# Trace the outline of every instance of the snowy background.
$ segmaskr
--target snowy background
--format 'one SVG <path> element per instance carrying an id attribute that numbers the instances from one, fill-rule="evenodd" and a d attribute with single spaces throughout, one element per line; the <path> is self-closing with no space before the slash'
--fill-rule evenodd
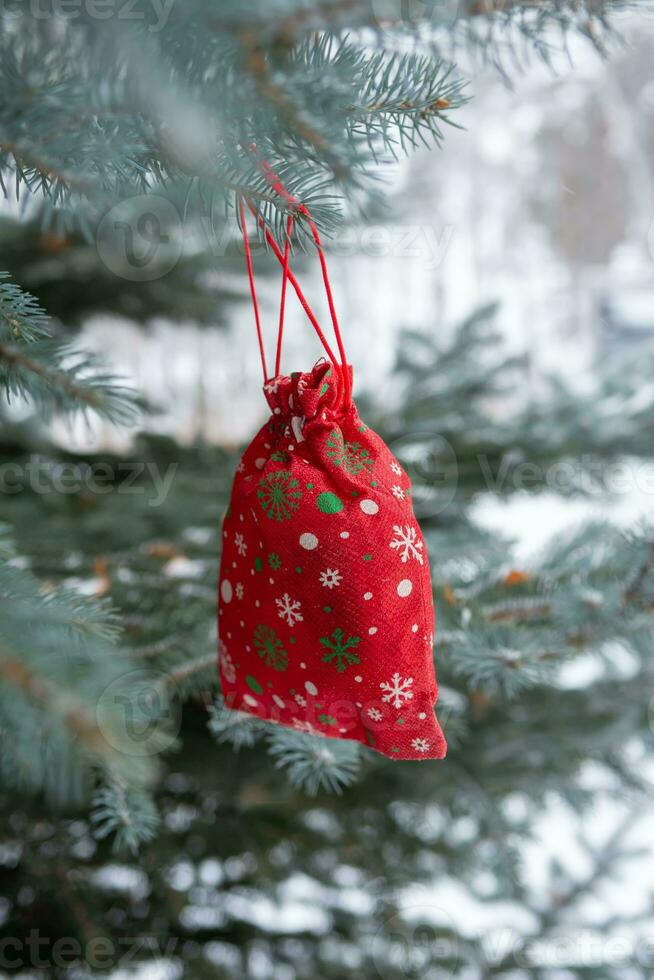
<path id="1" fill-rule="evenodd" d="M 515 77 L 512 91 L 494 73 L 471 76 L 472 102 L 457 116 L 467 129 L 449 131 L 442 152 L 421 153 L 385 173 L 388 214 L 344 231 L 329 247 L 330 272 L 358 391 L 386 386 L 402 326 L 445 337 L 459 319 L 490 299 L 501 301 L 499 320 L 509 348 L 528 355 L 527 385 L 545 371 L 562 372 L 570 383 L 585 386 L 596 367 L 624 348 L 654 340 L 654 14 L 620 19 L 627 44 L 604 63 L 582 43 L 573 45 L 572 65 L 560 58 L 555 72 L 535 63 Z M 147 395 L 166 408 L 150 425 L 189 443 L 201 435 L 219 443 L 244 441 L 265 416 L 253 321 L 246 303 L 236 307 L 228 331 L 209 331 L 160 321 L 149 333 L 103 318 L 88 324 L 86 342 L 100 350 Z M 554 531 L 594 512 L 627 522 L 652 511 L 644 477 L 626 488 L 609 504 L 515 495 L 506 503 L 489 496 L 477 504 L 479 521 L 515 536 L 523 561 Z M 483 933 L 498 949 L 529 928 L 529 911 L 472 901 L 454 881 L 438 880 L 430 890 L 406 890 L 407 909 L 430 907 L 436 922 L 453 918 L 459 928 Z M 540 840 L 523 855 L 532 870 L 535 908 L 548 859 L 555 857 L 583 876 L 586 858 L 575 837 L 580 829 L 568 810 L 558 805 L 543 814 Z M 243 907 L 238 914 L 264 925 L 324 930 L 320 892 L 307 881 L 290 881 L 283 907 Z M 646 890 L 654 876 L 650 812 L 630 833 L 649 848 L 649 857 L 635 859 L 623 880 L 599 888 L 594 902 L 623 911 L 644 908 Z M 293 301 L 289 303 L 285 369 L 307 369 L 320 352 Z M 606 939 L 607 949 L 583 952 L 583 930 L 573 936 L 583 959 L 594 955 L 630 958 L 641 940 L 624 928 Z M 619 819 L 619 806 L 606 804 L 583 828 L 601 843 Z M 108 892 L 139 887 L 136 870 L 105 868 Z M 113 430 L 76 433 L 78 449 L 122 444 Z M 277 298 L 271 283 L 262 290 L 271 351 Z M 366 895 L 344 881 L 343 904 L 365 912 Z M 170 960 L 139 974 L 148 978 L 182 976 Z M 319 272 L 306 266 L 307 295 L 320 296 Z M 598 777 L 590 765 L 582 778 L 590 783 Z M 635 764 L 651 767 L 651 760 L 633 759 Z"/>
<path id="2" fill-rule="evenodd" d="M 559 55 L 552 70 L 535 61 L 513 76 L 510 90 L 496 72 L 470 75 L 471 102 L 455 116 L 464 129 L 447 128 L 443 150 L 417 152 L 410 160 L 382 170 L 386 213 L 342 230 L 328 245 L 330 270 L 349 357 L 355 365 L 358 390 L 382 386 L 394 359 L 398 332 L 406 326 L 440 336 L 478 305 L 497 298 L 502 306 L 500 321 L 511 349 L 526 353 L 535 371 L 556 369 L 580 385 L 596 363 L 610 358 L 618 348 L 654 337 L 652 298 L 654 271 L 654 12 L 617 18 L 626 43 L 603 62 L 588 45 L 578 40 L 571 46 L 570 61 Z M 246 303 L 236 307 L 228 332 L 205 331 L 160 321 L 151 335 L 133 332 L 130 326 L 98 319 L 88 327 L 95 343 L 166 410 L 155 425 L 187 441 L 201 433 L 215 441 L 243 441 L 265 414 L 252 316 Z M 307 369 L 321 351 L 290 290 L 284 369 Z M 273 348 L 277 316 L 277 280 L 260 284 L 270 352 Z M 317 262 L 303 262 L 302 280 L 310 300 L 325 314 Z M 213 244 L 219 276 L 221 243 Z"/>
<path id="3" fill-rule="evenodd" d="M 533 59 L 512 77 L 511 89 L 495 72 L 470 72 L 470 102 L 456 116 L 463 129 L 447 128 L 442 151 L 422 151 L 381 173 L 385 211 L 366 221 L 346 226 L 328 244 L 329 266 L 348 355 L 355 368 L 355 393 L 388 388 L 401 329 L 409 327 L 445 339 L 457 322 L 481 305 L 497 299 L 507 348 L 526 357 L 525 391 L 545 372 L 561 373 L 569 384 L 585 387 L 596 369 L 621 351 L 654 340 L 654 9 L 616 17 L 623 41 L 605 62 L 580 38 L 549 67 Z M 245 278 L 220 270 L 225 241 L 210 244 L 216 255 L 216 274 L 226 287 L 243 291 L 244 303 L 234 305 L 228 330 L 212 330 L 158 320 L 148 332 L 99 316 L 87 326 L 86 344 L 96 348 L 162 410 L 145 425 L 187 444 L 199 437 L 230 444 L 245 442 L 266 417 L 259 359 Z M 478 520 L 513 532 L 522 558 L 571 521 L 608 512 L 621 524 L 650 513 L 654 468 L 641 464 L 611 501 L 563 501 L 556 495 L 514 495 L 508 503 L 489 496 L 478 503 Z M 290 289 L 282 370 L 306 370 L 323 352 Z M 276 274 L 257 281 L 270 362 L 273 358 L 279 281 Z M 103 425 L 91 431 L 82 422 L 74 437 L 77 448 L 126 447 L 127 434 Z M 325 328 L 329 322 L 317 260 L 303 260 L 299 277 Z M 69 444 L 71 430 L 60 427 L 60 439 Z"/>

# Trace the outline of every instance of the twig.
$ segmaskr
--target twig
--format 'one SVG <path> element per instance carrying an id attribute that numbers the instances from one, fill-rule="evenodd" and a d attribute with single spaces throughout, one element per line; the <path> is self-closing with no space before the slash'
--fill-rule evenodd
<path id="1" fill-rule="evenodd" d="M 326 160 L 332 171 L 339 179 L 345 179 L 348 174 L 324 137 L 316 130 L 300 118 L 293 102 L 281 88 L 271 79 L 265 54 L 259 43 L 257 35 L 251 30 L 239 32 L 238 37 L 246 53 L 244 66 L 254 80 L 262 95 L 270 100 L 302 139 L 310 144 Z"/>
<path id="2" fill-rule="evenodd" d="M 0 359 L 12 365 L 23 369 L 40 378 L 55 387 L 59 387 L 69 396 L 95 408 L 101 404 L 101 400 L 90 388 L 78 385 L 71 381 L 65 372 L 54 370 L 28 356 L 16 348 L 0 344 Z"/>
<path id="3" fill-rule="evenodd" d="M 173 685 L 179 683 L 200 672 L 216 665 L 217 659 L 217 655 L 212 653 L 183 664 L 170 672 L 168 676 L 168 684 Z"/>
<path id="4" fill-rule="evenodd" d="M 89 185 L 73 179 L 59 171 L 55 170 L 53 166 L 35 157 L 31 157 L 13 141 L 0 138 L 0 150 L 12 155 L 17 166 L 23 169 L 31 169 L 37 172 L 41 177 L 42 183 L 46 181 L 63 183 L 71 190 L 75 190 L 79 193 L 86 193 L 91 189 Z"/>
<path id="5" fill-rule="evenodd" d="M 46 709 L 54 709 L 66 727 L 95 753 L 109 754 L 109 747 L 102 733 L 87 710 L 81 704 L 73 705 L 67 704 L 70 698 L 49 679 L 45 679 L 33 671 L 21 660 L 0 648 L 0 676 L 9 684 L 17 688 L 41 708 Z"/>

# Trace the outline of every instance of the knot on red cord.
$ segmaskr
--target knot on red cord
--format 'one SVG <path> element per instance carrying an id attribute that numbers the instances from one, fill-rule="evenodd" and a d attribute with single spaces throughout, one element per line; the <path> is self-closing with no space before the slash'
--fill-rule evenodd
<path id="1" fill-rule="evenodd" d="M 278 420 L 287 422 L 296 417 L 309 421 L 324 413 L 330 418 L 342 411 L 345 392 L 345 383 L 342 369 L 322 359 L 309 372 L 295 372 L 288 376 L 281 374 L 265 382 L 263 390 L 274 417 Z M 349 365 L 347 369 L 351 388 L 352 369 Z"/>

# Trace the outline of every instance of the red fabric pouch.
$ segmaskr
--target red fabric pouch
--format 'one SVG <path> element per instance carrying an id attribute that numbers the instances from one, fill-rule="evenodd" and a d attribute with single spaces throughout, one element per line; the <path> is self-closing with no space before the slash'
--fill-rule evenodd
<path id="1" fill-rule="evenodd" d="M 239 462 L 224 523 L 219 589 L 219 668 L 226 706 L 314 735 L 357 740 L 393 759 L 443 758 L 446 742 L 433 710 L 438 692 L 433 660 L 434 611 L 427 550 L 412 508 L 410 480 L 382 439 L 363 423 L 351 398 L 352 372 L 345 358 L 318 232 L 305 208 L 298 204 L 295 214 L 305 216 L 317 246 L 340 356 L 334 356 L 289 266 L 290 217 L 284 253 L 262 224 L 268 243 L 284 267 L 275 375 L 268 379 L 243 208 L 241 216 L 270 416 Z M 309 371 L 286 376 L 279 373 L 286 280 L 291 282 L 328 355 Z"/>

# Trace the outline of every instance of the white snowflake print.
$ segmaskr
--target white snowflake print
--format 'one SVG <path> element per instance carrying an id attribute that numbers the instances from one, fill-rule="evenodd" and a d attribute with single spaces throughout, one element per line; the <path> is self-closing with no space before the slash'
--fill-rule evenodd
<path id="1" fill-rule="evenodd" d="M 381 721 L 383 716 L 381 711 L 376 708 L 369 708 L 367 712 L 370 719 L 376 722 Z"/>
<path id="2" fill-rule="evenodd" d="M 331 589 L 340 585 L 343 576 L 340 574 L 338 569 L 332 569 L 328 568 L 320 573 L 320 582 L 322 586 Z"/>
<path id="3" fill-rule="evenodd" d="M 245 557 L 247 550 L 247 545 L 245 541 L 242 533 L 236 532 L 234 539 L 234 543 L 238 553 L 240 557 Z"/>
<path id="4" fill-rule="evenodd" d="M 244 595 L 244 588 L 243 584 L 239 582 L 235 587 L 235 593 L 238 600 L 242 600 Z"/>
<path id="5" fill-rule="evenodd" d="M 405 563 L 411 558 L 415 558 L 422 566 L 423 562 L 423 556 L 421 552 L 423 548 L 423 542 L 417 538 L 417 528 L 405 524 L 404 529 L 399 525 L 394 525 L 393 530 L 395 537 L 390 543 L 390 548 L 397 551 L 403 563 Z"/>
<path id="6" fill-rule="evenodd" d="M 399 673 L 396 672 L 393 676 L 390 681 L 380 683 L 380 688 L 385 692 L 382 696 L 382 700 L 387 703 L 391 703 L 394 708 L 399 709 L 407 702 L 413 699 L 414 694 L 411 689 L 413 684 L 413 677 L 401 678 Z"/>
<path id="7" fill-rule="evenodd" d="M 278 615 L 286 622 L 289 627 L 293 627 L 298 622 L 303 621 L 303 616 L 300 611 L 301 607 L 300 601 L 291 599 L 287 592 L 279 599 L 275 600 L 278 607 Z"/>
<path id="8" fill-rule="evenodd" d="M 406 498 L 405 492 L 400 485 L 394 485 L 392 488 L 392 492 L 395 497 L 399 500 L 405 500 Z"/>
<path id="9" fill-rule="evenodd" d="M 430 746 L 429 741 L 423 738 L 417 738 L 413 739 L 411 745 L 414 750 L 422 753 L 427 752 Z"/>
<path id="10" fill-rule="evenodd" d="M 242 474 L 245 470 L 245 465 L 243 461 L 241 460 L 237 466 L 236 468 L 236 472 L 240 474 Z"/>
<path id="11" fill-rule="evenodd" d="M 398 476 L 402 475 L 402 470 L 398 463 L 394 461 L 390 464 L 391 466 L 391 470 Z"/>
<path id="12" fill-rule="evenodd" d="M 315 735 L 319 733 L 310 722 L 293 718 L 293 727 L 298 731 L 311 735 Z"/>
<path id="13" fill-rule="evenodd" d="M 226 645 L 221 640 L 219 644 L 220 658 L 220 669 L 227 683 L 232 684 L 236 681 L 236 672 L 232 657 L 227 651 Z"/>
<path id="14" fill-rule="evenodd" d="M 301 707 L 305 707 L 307 702 L 306 701 L 306 700 L 302 695 L 298 693 L 299 694 L 295 694 L 294 698 L 297 704 Z"/>
<path id="15" fill-rule="evenodd" d="M 273 380 L 267 382 L 264 386 L 264 390 L 269 394 L 274 394 L 279 390 L 280 381 L 276 379 L 271 379 Z"/>

